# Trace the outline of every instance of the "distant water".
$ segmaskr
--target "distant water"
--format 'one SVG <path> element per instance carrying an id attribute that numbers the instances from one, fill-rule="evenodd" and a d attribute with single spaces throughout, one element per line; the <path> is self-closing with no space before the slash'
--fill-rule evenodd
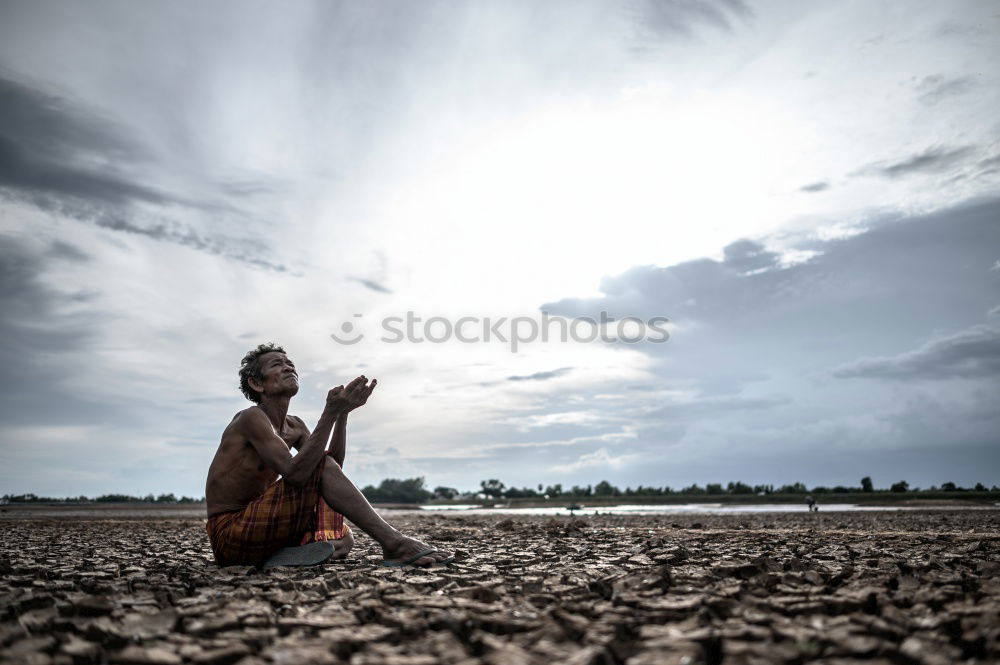
<path id="1" fill-rule="evenodd" d="M 609 506 L 586 506 L 571 513 L 564 504 L 548 507 L 507 507 L 483 508 L 476 504 L 428 505 L 409 508 L 379 508 L 380 512 L 412 511 L 467 515 L 538 515 L 542 516 L 640 515 L 750 514 L 765 513 L 803 513 L 808 511 L 804 504 L 744 504 L 695 503 L 674 505 L 652 505 L 628 504 Z M 0 519 L 69 519 L 98 520 L 144 519 L 205 519 L 206 510 L 204 503 L 179 506 L 137 504 L 72 505 L 9 504 L 0 506 Z M 1000 508 L 1000 502 L 989 505 L 888 506 L 865 506 L 854 504 L 820 504 L 820 513 L 839 512 L 936 510 L 984 510 Z"/>
<path id="2" fill-rule="evenodd" d="M 436 505 L 419 506 L 421 511 L 458 512 L 471 515 L 492 515 L 501 514 L 520 515 L 581 516 L 601 514 L 638 515 L 701 514 L 808 513 L 807 505 L 801 504 L 743 504 L 697 503 L 692 504 L 658 505 L 625 505 L 584 507 L 571 512 L 566 506 L 513 508 L 507 507 L 483 508 L 476 504 Z M 996 504 L 992 506 L 872 506 L 852 504 L 818 504 L 821 512 L 905 511 L 910 510 L 972 510 L 997 508 Z"/>

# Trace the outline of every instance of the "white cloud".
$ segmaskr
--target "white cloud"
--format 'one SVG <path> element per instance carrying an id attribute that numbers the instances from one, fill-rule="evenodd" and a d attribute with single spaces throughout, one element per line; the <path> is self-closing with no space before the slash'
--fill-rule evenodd
<path id="1" fill-rule="evenodd" d="M 600 448 L 593 452 L 583 454 L 573 463 L 561 465 L 556 465 L 550 468 L 554 471 L 562 473 L 571 473 L 587 469 L 598 468 L 617 470 L 623 467 L 636 457 L 635 455 L 625 454 L 614 456 L 605 448 Z"/>
<path id="2" fill-rule="evenodd" d="M 526 415 L 505 419 L 504 424 L 511 425 L 522 431 L 556 425 L 593 425 L 601 423 L 605 420 L 600 414 L 588 411 L 567 411 L 533 415 Z"/>

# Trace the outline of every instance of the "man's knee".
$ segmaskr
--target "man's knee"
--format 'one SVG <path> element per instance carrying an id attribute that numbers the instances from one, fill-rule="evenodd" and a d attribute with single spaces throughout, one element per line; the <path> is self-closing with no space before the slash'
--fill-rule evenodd
<path id="1" fill-rule="evenodd" d="M 328 456 L 325 463 L 323 471 L 323 478 L 339 479 L 345 477 L 344 473 L 341 467 L 332 457 Z"/>

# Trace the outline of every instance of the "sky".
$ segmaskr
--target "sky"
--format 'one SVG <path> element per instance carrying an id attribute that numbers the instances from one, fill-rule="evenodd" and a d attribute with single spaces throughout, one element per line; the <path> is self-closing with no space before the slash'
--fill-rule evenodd
<path id="1" fill-rule="evenodd" d="M 368 404 L 350 415 L 345 471 L 359 485 L 422 475 L 428 485 L 472 489 L 491 477 L 512 485 L 685 485 L 739 480 L 753 484 L 876 485 L 1000 484 L 1000 90 L 1000 13 L 992 2 L 699 0 L 440 2 L 0 2 L 0 251 L 3 357 L 0 373 L 0 492 L 58 496 L 166 493 L 200 496 L 222 429 L 248 403 L 238 390 L 239 361 L 257 343 L 280 343 L 299 368 L 302 387 L 290 410 L 314 425 L 328 389 L 363 373 L 380 383 Z M 556 323 L 548 339 L 528 339 L 545 316 Z M 392 335 L 410 316 L 413 336 Z M 559 322 L 574 322 L 574 336 L 560 336 Z"/>

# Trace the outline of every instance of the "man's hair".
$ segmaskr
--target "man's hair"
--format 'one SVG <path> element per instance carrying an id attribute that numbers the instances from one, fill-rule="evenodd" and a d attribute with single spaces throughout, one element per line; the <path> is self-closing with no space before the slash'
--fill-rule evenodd
<path id="1" fill-rule="evenodd" d="M 244 356 L 242 360 L 239 372 L 240 382 L 240 390 L 249 401 L 259 404 L 262 395 L 250 386 L 248 379 L 252 378 L 260 382 L 264 381 L 260 358 L 267 353 L 273 352 L 286 353 L 283 348 L 272 343 L 259 345 Z"/>

